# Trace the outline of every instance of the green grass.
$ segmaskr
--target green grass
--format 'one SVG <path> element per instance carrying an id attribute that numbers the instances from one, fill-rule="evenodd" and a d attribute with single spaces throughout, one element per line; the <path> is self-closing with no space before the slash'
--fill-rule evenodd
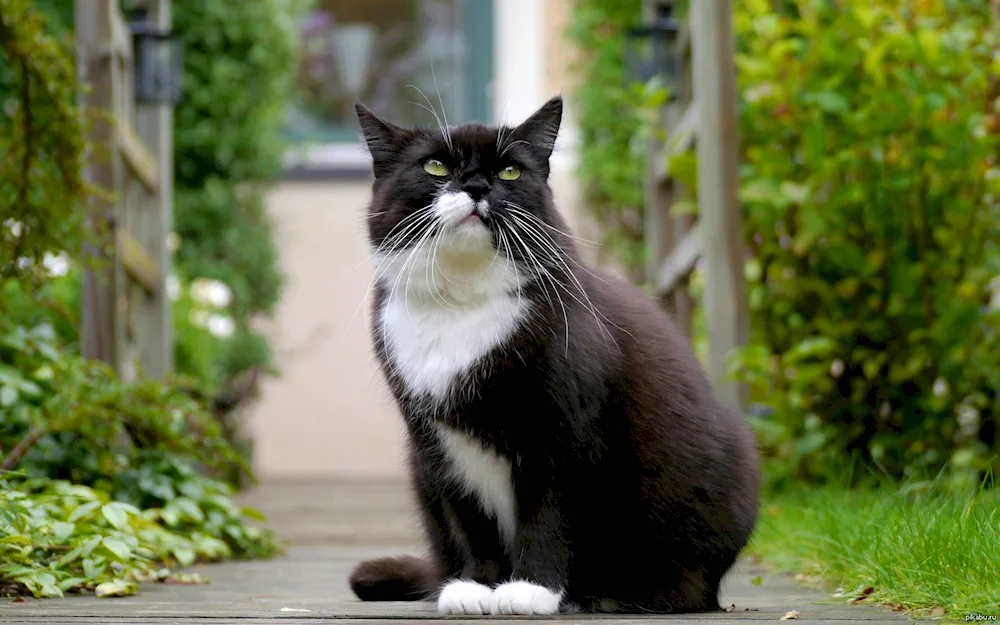
<path id="1" fill-rule="evenodd" d="M 844 600 L 861 595 L 866 588 L 874 589 L 863 603 L 879 602 L 923 614 L 939 614 L 942 607 L 949 617 L 962 619 L 967 614 L 1000 615 L 1000 490 L 943 494 L 926 487 L 852 491 L 836 487 L 805 488 L 764 497 L 758 526 L 749 551 L 777 571 L 798 574 L 798 578 L 839 594 Z"/>

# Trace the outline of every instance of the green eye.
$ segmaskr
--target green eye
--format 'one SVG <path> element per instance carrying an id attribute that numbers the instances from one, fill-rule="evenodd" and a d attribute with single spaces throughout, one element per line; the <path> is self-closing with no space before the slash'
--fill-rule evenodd
<path id="1" fill-rule="evenodd" d="M 498 172 L 498 177 L 502 180 L 511 181 L 515 180 L 519 178 L 521 174 L 520 168 L 515 165 L 509 165 Z"/>
<path id="2" fill-rule="evenodd" d="M 435 159 L 429 159 L 424 163 L 423 168 L 426 172 L 434 176 L 446 176 L 449 172 L 448 167 L 440 161 Z"/>

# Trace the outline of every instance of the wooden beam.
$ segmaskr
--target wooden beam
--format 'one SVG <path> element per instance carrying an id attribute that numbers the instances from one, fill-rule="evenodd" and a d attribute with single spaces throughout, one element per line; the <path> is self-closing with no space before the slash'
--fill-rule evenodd
<path id="1" fill-rule="evenodd" d="M 160 270 L 158 264 L 137 239 L 124 229 L 118 227 L 116 234 L 120 261 L 128 275 L 139 284 L 151 295 L 157 294 L 160 290 Z"/>
<path id="2" fill-rule="evenodd" d="M 151 153 L 137 133 L 127 121 L 119 119 L 116 125 L 116 140 L 122 155 L 128 168 L 150 193 L 156 193 L 160 187 L 161 181 L 160 163 L 156 157 Z"/>
<path id="3" fill-rule="evenodd" d="M 746 342 L 748 331 L 748 309 L 743 268 L 743 250 L 741 208 L 738 200 L 739 160 L 736 78 L 732 21 L 732 0 L 698 0 L 691 3 L 695 96 L 699 109 L 697 148 L 699 165 L 698 170 L 699 224 L 702 248 L 705 252 L 705 287 L 703 303 L 709 340 L 708 369 L 722 399 L 735 406 L 746 407 L 746 388 L 726 379 L 727 360 L 732 349 Z"/>
<path id="4" fill-rule="evenodd" d="M 669 159 L 690 149 L 695 142 L 697 132 L 698 116 L 697 102 L 692 100 L 664 143 L 664 150 L 656 159 L 654 171 L 654 175 L 659 182 L 667 182 L 670 177 L 668 163 Z"/>
<path id="5" fill-rule="evenodd" d="M 685 234 L 678 245 L 674 248 L 673 252 L 664 262 L 660 268 L 656 282 L 656 294 L 660 297 L 664 297 L 670 294 L 680 282 L 692 272 L 700 255 L 700 237 L 698 228 L 696 226 Z"/>
<path id="6" fill-rule="evenodd" d="M 127 279 L 113 255 L 110 260 L 98 244 L 83 249 L 83 257 L 96 259 L 104 265 L 97 269 L 85 265 L 82 278 L 81 307 L 81 352 L 84 357 L 105 362 L 117 372 L 121 371 L 125 348 L 125 284 Z M 77 49 L 77 80 L 88 85 L 89 89 L 79 91 L 80 109 L 103 112 L 114 111 L 121 84 L 121 70 L 113 55 L 108 55 L 113 39 L 110 14 L 113 6 L 110 0 L 75 0 L 74 9 L 75 38 Z M 108 158 L 98 158 L 92 151 L 84 164 L 84 175 L 88 182 L 100 188 L 118 193 L 122 187 L 124 172 L 118 151 L 112 148 Z M 95 196 L 88 205 L 88 220 L 95 231 L 103 233 L 120 218 L 117 206 Z M 88 141 L 95 145 L 113 145 L 115 133 L 113 124 L 102 118 L 96 118 L 88 131 Z M 117 244 L 113 237 L 107 243 L 116 255 Z"/>
<path id="7" fill-rule="evenodd" d="M 129 28 L 122 18 L 117 6 L 113 6 L 110 15 L 111 37 L 111 47 L 119 56 L 119 57 L 127 62 L 131 62 L 132 56 L 132 43 L 131 34 Z"/>
<path id="8" fill-rule="evenodd" d="M 159 267 L 156 290 L 137 304 L 133 320 L 139 346 L 139 355 L 142 371 L 145 376 L 162 379 L 174 369 L 173 303 L 167 292 L 166 281 L 171 270 L 171 252 L 168 246 L 168 236 L 173 229 L 174 157 L 173 127 L 174 111 L 170 104 L 138 104 L 136 108 L 136 128 L 146 146 L 157 155 L 158 183 L 156 190 L 138 199 L 134 231 L 138 239 Z M 170 31 L 172 20 L 170 0 L 146 0 L 147 17 L 161 30 Z"/>

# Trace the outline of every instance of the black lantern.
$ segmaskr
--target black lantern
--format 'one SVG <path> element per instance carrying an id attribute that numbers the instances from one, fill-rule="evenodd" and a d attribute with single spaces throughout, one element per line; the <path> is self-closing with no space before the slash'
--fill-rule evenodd
<path id="1" fill-rule="evenodd" d="M 678 58 L 675 50 L 675 46 L 680 27 L 673 17 L 673 2 L 665 2 L 656 4 L 653 22 L 630 28 L 626 35 L 625 60 L 627 72 L 631 81 L 645 83 L 658 77 L 670 91 L 670 98 L 674 97 L 675 86 L 679 76 Z"/>
<path id="2" fill-rule="evenodd" d="M 133 40 L 135 95 L 139 103 L 168 104 L 175 106 L 181 102 L 182 94 L 182 50 L 180 40 L 171 32 L 166 32 L 147 22 L 144 21 L 130 24 Z"/>

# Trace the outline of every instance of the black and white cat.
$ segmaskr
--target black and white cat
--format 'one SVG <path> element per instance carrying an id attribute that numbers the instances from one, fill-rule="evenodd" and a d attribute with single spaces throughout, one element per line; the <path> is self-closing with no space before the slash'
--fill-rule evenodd
<path id="1" fill-rule="evenodd" d="M 516 128 L 469 124 L 433 130 L 405 129 L 380 119 L 361 104 L 355 108 L 373 161 L 374 183 L 367 225 L 376 265 L 371 331 L 377 358 L 408 427 L 411 472 L 431 553 L 424 559 L 407 556 L 362 562 L 351 575 L 352 590 L 363 600 L 436 600 L 439 612 L 457 614 L 550 614 L 562 611 L 637 612 L 691 612 L 717 610 L 720 581 L 749 540 L 758 511 L 757 457 L 752 433 L 738 412 L 717 400 L 689 345 L 659 308 L 632 285 L 583 266 L 566 224 L 555 209 L 548 181 L 549 161 L 562 117 L 562 100 L 556 97 Z"/>

